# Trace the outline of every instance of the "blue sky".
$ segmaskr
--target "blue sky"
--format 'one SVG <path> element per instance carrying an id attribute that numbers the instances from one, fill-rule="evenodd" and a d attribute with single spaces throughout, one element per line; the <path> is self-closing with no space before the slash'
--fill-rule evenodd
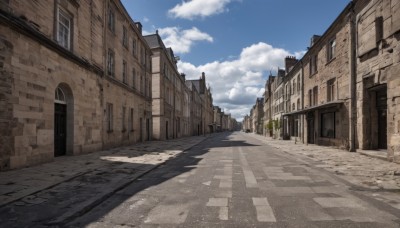
<path id="1" fill-rule="evenodd" d="M 284 57 L 288 55 L 302 56 L 309 45 L 310 39 L 313 34 L 322 34 L 329 26 L 350 1 L 343 0 L 233 0 L 121 0 L 134 21 L 140 21 L 143 25 L 144 34 L 153 33 L 158 30 L 166 45 L 172 47 L 176 55 L 182 59 L 178 64 L 179 71 L 186 74 L 189 79 L 198 78 L 204 70 L 206 78 L 213 91 L 214 104 L 219 106 L 239 120 L 249 112 L 257 97 L 262 95 L 266 78 L 271 70 L 275 72 L 278 67 L 283 67 Z"/>

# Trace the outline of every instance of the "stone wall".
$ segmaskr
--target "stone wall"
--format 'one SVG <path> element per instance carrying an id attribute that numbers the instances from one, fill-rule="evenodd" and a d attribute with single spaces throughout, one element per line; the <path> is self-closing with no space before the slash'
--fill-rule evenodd
<path id="1" fill-rule="evenodd" d="M 400 76 L 400 47 L 399 43 L 400 37 L 400 2 L 396 0 L 376 0 L 369 3 L 357 16 L 357 32 L 359 41 L 357 45 L 357 133 L 358 144 L 361 149 L 378 149 L 377 141 L 378 133 L 377 113 L 375 101 L 376 95 L 376 90 L 387 91 L 387 155 L 390 160 L 399 160 L 400 154 Z"/>

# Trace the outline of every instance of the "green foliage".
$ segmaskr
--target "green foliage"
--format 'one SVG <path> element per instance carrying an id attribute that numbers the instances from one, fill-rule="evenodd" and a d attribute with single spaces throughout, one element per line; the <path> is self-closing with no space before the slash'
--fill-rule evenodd
<path id="1" fill-rule="evenodd" d="M 266 129 L 271 130 L 273 130 L 274 122 L 275 121 L 271 120 L 269 122 L 265 124 Z"/>
<path id="2" fill-rule="evenodd" d="M 281 121 L 278 119 L 272 121 L 274 121 L 274 128 L 278 130 L 280 129 L 281 125 Z"/>

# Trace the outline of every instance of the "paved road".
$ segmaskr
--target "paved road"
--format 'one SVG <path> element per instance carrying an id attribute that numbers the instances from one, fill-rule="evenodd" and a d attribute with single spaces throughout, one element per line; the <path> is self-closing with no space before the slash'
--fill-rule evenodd
<path id="1" fill-rule="evenodd" d="M 337 176 L 318 167 L 317 162 L 284 153 L 247 134 L 241 133 L 226 134 L 211 137 L 181 155 L 152 171 L 119 191 L 90 211 L 65 225 L 72 227 L 231 227 L 374 227 L 400 227 L 400 211 L 353 189 L 352 185 Z"/>

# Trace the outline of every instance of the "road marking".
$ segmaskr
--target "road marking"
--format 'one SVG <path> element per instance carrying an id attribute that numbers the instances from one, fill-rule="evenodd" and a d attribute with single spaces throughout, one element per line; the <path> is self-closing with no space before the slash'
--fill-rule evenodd
<path id="1" fill-rule="evenodd" d="M 206 205 L 206 206 L 217 207 L 227 207 L 228 205 L 228 198 L 209 198 L 209 200 L 207 204 Z"/>
<path id="2" fill-rule="evenodd" d="M 257 181 L 252 170 L 251 170 L 249 166 L 246 158 L 241 147 L 239 147 L 239 155 L 242 166 L 242 168 L 247 188 L 254 188 L 258 187 Z"/>
<path id="3" fill-rule="evenodd" d="M 207 181 L 209 182 L 204 182 L 201 184 L 208 186 L 212 185 L 211 184 L 211 181 Z"/>
<path id="4" fill-rule="evenodd" d="M 254 207 L 255 205 L 257 216 L 257 220 L 260 222 L 276 222 L 276 218 L 275 217 L 272 209 L 268 202 L 267 198 L 253 198 L 255 197 L 252 198 L 253 202 Z"/>
<path id="5" fill-rule="evenodd" d="M 224 221 L 228 220 L 228 207 L 220 207 L 219 214 L 219 219 L 222 220 L 226 220 Z"/>
<path id="6" fill-rule="evenodd" d="M 313 198 L 314 201 L 324 208 L 332 208 L 336 207 L 347 208 L 363 208 L 363 206 L 357 203 L 356 200 L 351 199 L 342 197 L 338 198 L 325 198 L 321 197 L 319 198 Z"/>

